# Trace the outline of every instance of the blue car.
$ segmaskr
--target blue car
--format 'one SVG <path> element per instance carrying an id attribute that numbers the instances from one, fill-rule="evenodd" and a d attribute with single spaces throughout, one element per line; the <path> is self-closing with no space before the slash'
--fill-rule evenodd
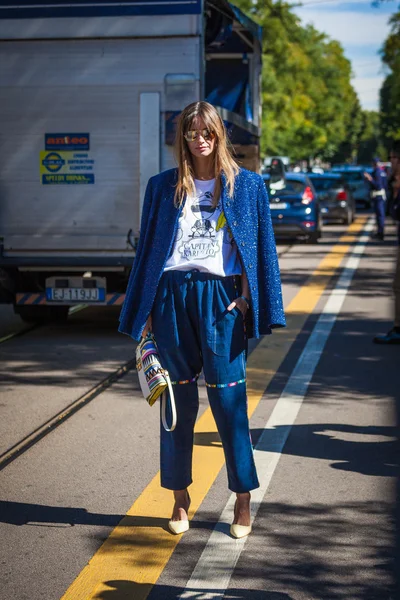
<path id="1" fill-rule="evenodd" d="M 295 238 L 300 237 L 315 244 L 322 235 L 322 219 L 316 191 L 307 174 L 290 172 L 285 174 L 285 180 L 277 181 L 272 181 L 269 174 L 262 174 L 269 196 L 273 227 L 276 238 Z"/>

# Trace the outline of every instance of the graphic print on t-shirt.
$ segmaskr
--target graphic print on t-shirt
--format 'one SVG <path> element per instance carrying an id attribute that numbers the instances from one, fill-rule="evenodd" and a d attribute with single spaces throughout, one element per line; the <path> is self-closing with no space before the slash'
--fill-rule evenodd
<path id="1" fill-rule="evenodd" d="M 189 261 L 193 259 L 206 259 L 214 256 L 221 250 L 219 242 L 215 239 L 216 230 L 212 223 L 221 211 L 221 202 L 217 206 L 213 206 L 213 194 L 211 191 L 201 192 L 199 197 L 191 204 L 190 209 L 195 218 L 195 221 L 188 236 L 183 238 L 178 248 L 180 254 Z"/>
<path id="2" fill-rule="evenodd" d="M 175 270 L 181 270 L 186 271 L 195 270 L 213 274 L 223 277 L 230 275 L 240 275 L 242 271 L 240 259 L 234 239 L 223 210 L 223 200 L 221 199 L 216 206 L 213 205 L 214 197 L 215 180 L 200 180 L 194 179 L 195 189 L 193 194 L 187 194 L 184 209 L 181 213 L 172 250 L 164 267 L 164 271 Z"/>

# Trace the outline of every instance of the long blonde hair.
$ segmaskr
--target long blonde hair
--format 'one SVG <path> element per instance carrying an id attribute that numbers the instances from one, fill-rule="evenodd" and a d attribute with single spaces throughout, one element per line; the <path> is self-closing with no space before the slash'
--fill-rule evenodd
<path id="1" fill-rule="evenodd" d="M 194 180 L 195 176 L 192 155 L 184 135 L 191 128 L 193 120 L 197 117 L 202 118 L 207 129 L 215 135 L 214 164 L 215 184 L 213 205 L 217 204 L 219 200 L 221 191 L 221 173 L 223 172 L 227 181 L 229 196 L 233 196 L 235 177 L 239 172 L 239 168 L 232 155 L 232 146 L 227 136 L 224 124 L 216 109 L 209 102 L 199 101 L 188 105 L 181 113 L 178 120 L 174 150 L 178 166 L 178 180 L 175 191 L 174 202 L 178 207 L 182 204 L 186 194 L 195 194 Z"/>

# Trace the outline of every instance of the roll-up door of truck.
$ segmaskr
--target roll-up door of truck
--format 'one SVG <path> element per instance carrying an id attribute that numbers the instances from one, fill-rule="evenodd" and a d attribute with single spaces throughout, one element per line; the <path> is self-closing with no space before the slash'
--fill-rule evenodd
<path id="1" fill-rule="evenodd" d="M 64 254 L 91 255 L 100 253 L 110 255 L 133 254 L 127 236 L 130 229 L 136 236 L 140 226 L 140 204 L 148 177 L 173 165 L 171 149 L 164 144 L 164 79 L 167 72 L 199 72 L 198 40 L 194 37 L 155 38 L 9 41 L 0 46 L 0 122 L 2 141 L 0 147 L 1 193 L 0 210 L 0 235 L 4 240 L 4 251 L 8 256 Z M 56 142 L 72 136 L 89 137 L 86 149 L 66 150 L 62 143 L 47 152 L 45 134 L 54 134 Z M 68 183 L 54 176 L 65 174 L 68 159 L 75 161 L 68 174 L 91 175 L 79 183 Z M 43 174 L 50 175 L 43 184 Z"/>

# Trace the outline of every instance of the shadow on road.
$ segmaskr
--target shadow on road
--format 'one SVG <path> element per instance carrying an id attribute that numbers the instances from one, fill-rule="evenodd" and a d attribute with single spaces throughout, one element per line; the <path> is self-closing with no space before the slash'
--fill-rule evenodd
<path id="1" fill-rule="evenodd" d="M 294 597 L 284 593 L 251 589 L 230 589 L 224 593 L 205 588 L 200 590 L 191 588 L 180 588 L 176 586 L 156 586 L 153 590 L 151 585 L 127 581 L 111 580 L 103 583 L 101 591 L 92 596 L 93 600 L 118 600 L 140 598 L 146 597 L 150 600 L 157 598 L 168 600 L 177 600 L 178 598 L 184 600 L 258 600 L 294 600 Z"/>
<path id="2" fill-rule="evenodd" d="M 380 477 L 396 477 L 398 473 L 396 462 L 397 458 L 397 432 L 395 427 L 362 427 L 332 423 L 322 424 L 292 425 L 290 436 L 283 450 L 282 454 L 333 461 L 330 465 L 332 468 Z M 276 440 L 281 439 L 280 430 L 285 428 L 275 427 L 269 442 L 267 437 L 262 445 L 256 443 L 265 429 L 251 429 L 252 439 L 258 450 L 276 452 Z M 220 445 L 220 439 L 217 433 L 204 433 L 200 432 L 195 435 L 195 444 L 203 446 L 211 446 Z"/>
<path id="3" fill-rule="evenodd" d="M 264 501 L 260 507 L 250 542 L 237 564 L 231 585 L 223 599 L 242 600 L 293 600 L 298 598 L 314 600 L 388 600 L 393 570 L 393 544 L 391 514 L 391 506 L 384 502 L 344 502 L 331 506 L 316 503 L 304 506 L 293 503 L 275 503 Z M 124 515 L 92 514 L 81 508 L 66 508 L 2 502 L 0 506 L 1 521 L 21 525 L 28 522 L 32 526 L 87 525 L 113 528 Z M 142 517 L 124 517 L 124 525 L 129 528 L 144 527 L 143 534 L 138 535 L 134 529 L 131 536 L 114 534 L 108 541 L 108 550 L 114 554 L 120 549 L 143 548 L 139 564 L 134 564 L 144 570 L 157 566 L 157 555 L 147 551 L 146 527 L 166 531 L 167 519 Z M 192 573 L 199 556 L 199 547 L 196 531 L 211 531 L 215 524 L 215 515 L 199 509 L 191 524 L 191 528 L 175 549 L 178 578 L 181 572 Z M 139 591 L 150 591 L 151 586 L 123 580 L 119 581 L 106 581 L 96 589 L 96 600 L 135 598 Z M 152 589 L 148 600 L 176 600 L 182 590 L 176 582 L 172 585 L 161 580 Z M 99 531 L 99 535 L 91 535 L 92 553 L 97 551 L 107 537 L 107 532 Z M 219 595 L 204 595 L 207 590 L 187 590 L 187 598 L 221 598 Z M 167 549 L 170 538 L 160 535 L 160 546 Z M 224 526 L 228 532 L 228 524 L 220 524 L 219 528 Z M 182 586 L 188 580 L 182 575 Z M 216 590 L 208 590 L 212 594 Z"/>
<path id="4" fill-rule="evenodd" d="M 181 588 L 174 586 L 156 586 L 147 598 L 151 600 L 158 598 L 165 600 L 177 600 L 178 598 L 184 600 L 258 600 L 294 600 L 294 596 L 290 596 L 285 593 L 270 591 L 264 591 L 253 589 L 230 589 L 224 593 L 205 588 L 200 590 L 191 588 Z M 104 582 L 102 591 L 92 597 L 95 600 L 114 600 L 133 599 L 137 597 L 144 598 L 152 588 L 148 585 L 127 581 L 108 581 Z"/>

